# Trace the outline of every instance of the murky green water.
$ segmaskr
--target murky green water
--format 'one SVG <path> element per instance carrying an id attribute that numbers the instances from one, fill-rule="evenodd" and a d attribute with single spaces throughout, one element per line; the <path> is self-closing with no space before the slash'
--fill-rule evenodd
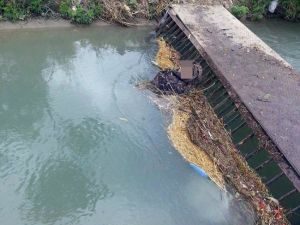
<path id="1" fill-rule="evenodd" d="M 270 20 L 265 20 L 258 22 L 251 22 L 247 21 L 245 24 L 264 41 L 278 53 L 297 70 L 300 71 L 300 23 L 294 23 L 275 19 Z"/>
<path id="2" fill-rule="evenodd" d="M 144 93 L 134 88 L 134 80 L 141 77 L 151 77 L 156 73 L 150 62 L 155 54 L 155 46 L 146 40 L 150 29 L 124 29 L 112 27 L 103 28 L 63 29 L 0 32 L 0 216 L 0 224 L 7 225 L 64 225 L 69 224 L 96 225 L 200 225 L 212 224 L 221 225 L 248 224 L 249 215 L 245 214 L 240 217 L 236 205 L 231 203 L 231 198 L 223 193 L 211 182 L 198 176 L 170 145 L 165 130 L 162 115 Z"/>

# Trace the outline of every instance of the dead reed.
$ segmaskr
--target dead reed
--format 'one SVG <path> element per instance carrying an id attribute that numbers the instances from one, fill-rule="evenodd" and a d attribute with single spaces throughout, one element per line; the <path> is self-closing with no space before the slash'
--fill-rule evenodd
<path id="1" fill-rule="evenodd" d="M 232 141 L 230 135 L 226 130 L 222 121 L 217 117 L 202 91 L 198 88 L 196 88 L 188 94 L 180 95 L 165 96 L 161 94 L 160 97 L 172 102 L 168 105 L 172 107 L 172 122 L 168 128 L 168 132 L 170 139 L 175 147 L 187 161 L 194 163 L 204 169 L 212 180 L 220 187 L 229 186 L 230 190 L 234 190 L 236 198 L 241 198 L 250 203 L 255 210 L 258 216 L 257 224 L 266 225 L 279 225 L 290 224 L 283 213 L 283 209 L 279 204 L 277 200 L 272 197 L 258 175 L 249 167 L 245 159 L 239 153 Z M 178 54 L 162 39 L 158 40 L 159 49 L 156 58 L 156 63 L 163 69 L 170 69 L 178 68 Z"/>

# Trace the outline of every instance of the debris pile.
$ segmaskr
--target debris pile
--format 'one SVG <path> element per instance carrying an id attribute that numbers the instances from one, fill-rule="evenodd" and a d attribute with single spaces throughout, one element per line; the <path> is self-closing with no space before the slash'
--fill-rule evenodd
<path id="1" fill-rule="evenodd" d="M 180 80 L 180 75 L 177 71 L 167 70 L 166 71 L 162 71 L 158 72 L 158 73 L 153 80 L 152 83 L 160 93 L 165 94 L 181 94 L 185 93 L 188 89 L 188 83 L 184 82 L 181 78 Z"/>
<path id="2" fill-rule="evenodd" d="M 221 189 L 225 189 L 225 182 L 223 178 L 222 174 L 218 168 L 217 165 L 205 151 L 191 141 L 189 133 L 186 125 L 189 120 L 190 116 L 190 112 L 185 110 L 177 109 L 179 102 L 174 105 L 172 118 L 172 122 L 168 128 L 168 134 L 171 141 L 173 145 L 179 152 L 187 161 L 196 165 L 202 168 L 208 175 L 212 181 L 218 185 Z M 169 101 L 173 101 L 175 99 L 169 99 Z"/>
<path id="3" fill-rule="evenodd" d="M 178 70 L 179 68 L 179 59 L 180 57 L 178 53 L 170 46 L 165 42 L 163 38 L 159 38 L 158 40 L 157 38 L 158 50 L 158 51 L 156 55 L 155 64 L 162 70 Z"/>
<path id="4" fill-rule="evenodd" d="M 156 62 L 152 62 L 161 69 L 155 77 L 151 83 L 154 87 L 153 91 L 158 94 L 181 94 L 186 93 L 192 89 L 195 84 L 194 82 L 195 79 L 190 80 L 181 78 L 180 65 L 179 58 L 179 54 L 171 47 L 161 38 L 157 40 L 158 46 L 158 52 L 156 56 Z"/>
<path id="5" fill-rule="evenodd" d="M 283 210 L 280 206 L 277 200 L 270 196 L 267 189 L 259 177 L 248 165 L 244 158 L 238 152 L 233 143 L 229 134 L 224 127 L 224 124 L 217 117 L 201 90 L 195 90 L 194 92 L 184 97 L 180 97 L 181 107 L 188 108 L 191 112 L 189 121 L 186 125 L 191 141 L 205 151 L 212 159 L 216 164 L 221 172 L 227 184 L 235 189 L 236 196 L 245 199 L 253 205 L 259 217 L 259 224 L 266 224 L 279 225 L 288 224 L 287 220 L 284 215 Z"/>
<path id="6" fill-rule="evenodd" d="M 225 186 L 233 193 L 237 199 L 244 199 L 251 205 L 249 213 L 255 211 L 258 217 L 257 224 L 285 225 L 289 224 L 284 214 L 283 209 L 279 204 L 277 200 L 270 196 L 267 189 L 258 176 L 248 165 L 244 158 L 240 155 L 233 143 L 222 122 L 218 118 L 201 90 L 196 88 L 182 95 L 178 95 L 176 91 L 172 91 L 173 95 L 167 96 L 162 92 L 160 96 L 162 98 L 168 99 L 174 103 L 168 105 L 172 105 L 173 120 L 168 130 L 169 136 L 174 146 L 186 160 L 199 166 L 205 170 L 209 176 L 216 184 L 222 188 Z M 159 40 L 159 50 L 156 59 L 156 63 L 163 68 L 171 70 L 178 67 L 178 58 L 174 57 L 177 54 L 165 43 L 160 43 L 164 40 Z M 173 76 L 178 77 L 172 73 L 172 78 L 169 78 L 167 73 L 162 73 L 161 77 L 156 77 L 152 83 L 159 87 L 161 81 L 163 83 L 167 80 L 174 82 L 179 82 Z M 167 88 L 173 88 L 172 85 Z M 164 84 L 161 88 L 164 89 Z"/>

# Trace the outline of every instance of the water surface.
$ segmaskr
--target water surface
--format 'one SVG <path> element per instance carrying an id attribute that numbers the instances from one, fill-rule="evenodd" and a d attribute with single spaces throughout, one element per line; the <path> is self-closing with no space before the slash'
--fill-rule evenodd
<path id="1" fill-rule="evenodd" d="M 300 72 L 300 24 L 298 23 L 286 22 L 288 21 L 273 19 L 265 20 L 257 22 L 248 22 L 250 21 L 245 22 L 246 27 L 247 26 L 264 41 L 279 54 L 297 70 Z"/>
<path id="2" fill-rule="evenodd" d="M 0 216 L 2 225 L 65 225 L 69 224 L 92 225 L 223 225 L 251 224 L 251 217 L 247 214 L 240 215 L 230 197 L 222 192 L 211 182 L 198 176 L 171 146 L 166 135 L 163 119 L 160 112 L 148 99 L 147 94 L 133 87 L 136 79 L 152 77 L 156 71 L 150 63 L 154 56 L 156 46 L 149 42 L 147 37 L 149 28 L 124 29 L 106 26 L 102 28 L 78 28 L 25 31 L 0 31 L 0 38 Z"/>

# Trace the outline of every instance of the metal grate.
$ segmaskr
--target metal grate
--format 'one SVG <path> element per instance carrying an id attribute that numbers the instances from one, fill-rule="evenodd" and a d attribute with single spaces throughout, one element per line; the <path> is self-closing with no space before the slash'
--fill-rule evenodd
<path id="1" fill-rule="evenodd" d="M 163 37 L 165 41 L 173 47 L 180 55 L 182 60 L 194 60 L 200 63 L 202 67 L 202 74 L 200 83 L 200 87 L 203 91 L 218 117 L 224 121 L 225 127 L 229 132 L 236 147 L 244 157 L 248 163 L 260 176 L 272 195 L 280 201 L 281 205 L 288 209 L 286 215 L 292 224 L 300 224 L 300 209 L 299 176 L 286 159 L 280 154 L 279 149 L 274 155 L 274 149 L 265 149 L 260 145 L 263 139 L 260 132 L 252 128 L 258 125 L 253 126 L 252 122 L 256 124 L 258 122 L 249 120 L 246 110 L 238 99 L 235 99 L 230 96 L 230 91 L 227 90 L 222 82 L 210 67 L 206 61 L 201 55 L 190 39 L 183 24 L 178 23 L 175 17 L 166 12 L 159 25 L 156 31 L 158 36 Z"/>

